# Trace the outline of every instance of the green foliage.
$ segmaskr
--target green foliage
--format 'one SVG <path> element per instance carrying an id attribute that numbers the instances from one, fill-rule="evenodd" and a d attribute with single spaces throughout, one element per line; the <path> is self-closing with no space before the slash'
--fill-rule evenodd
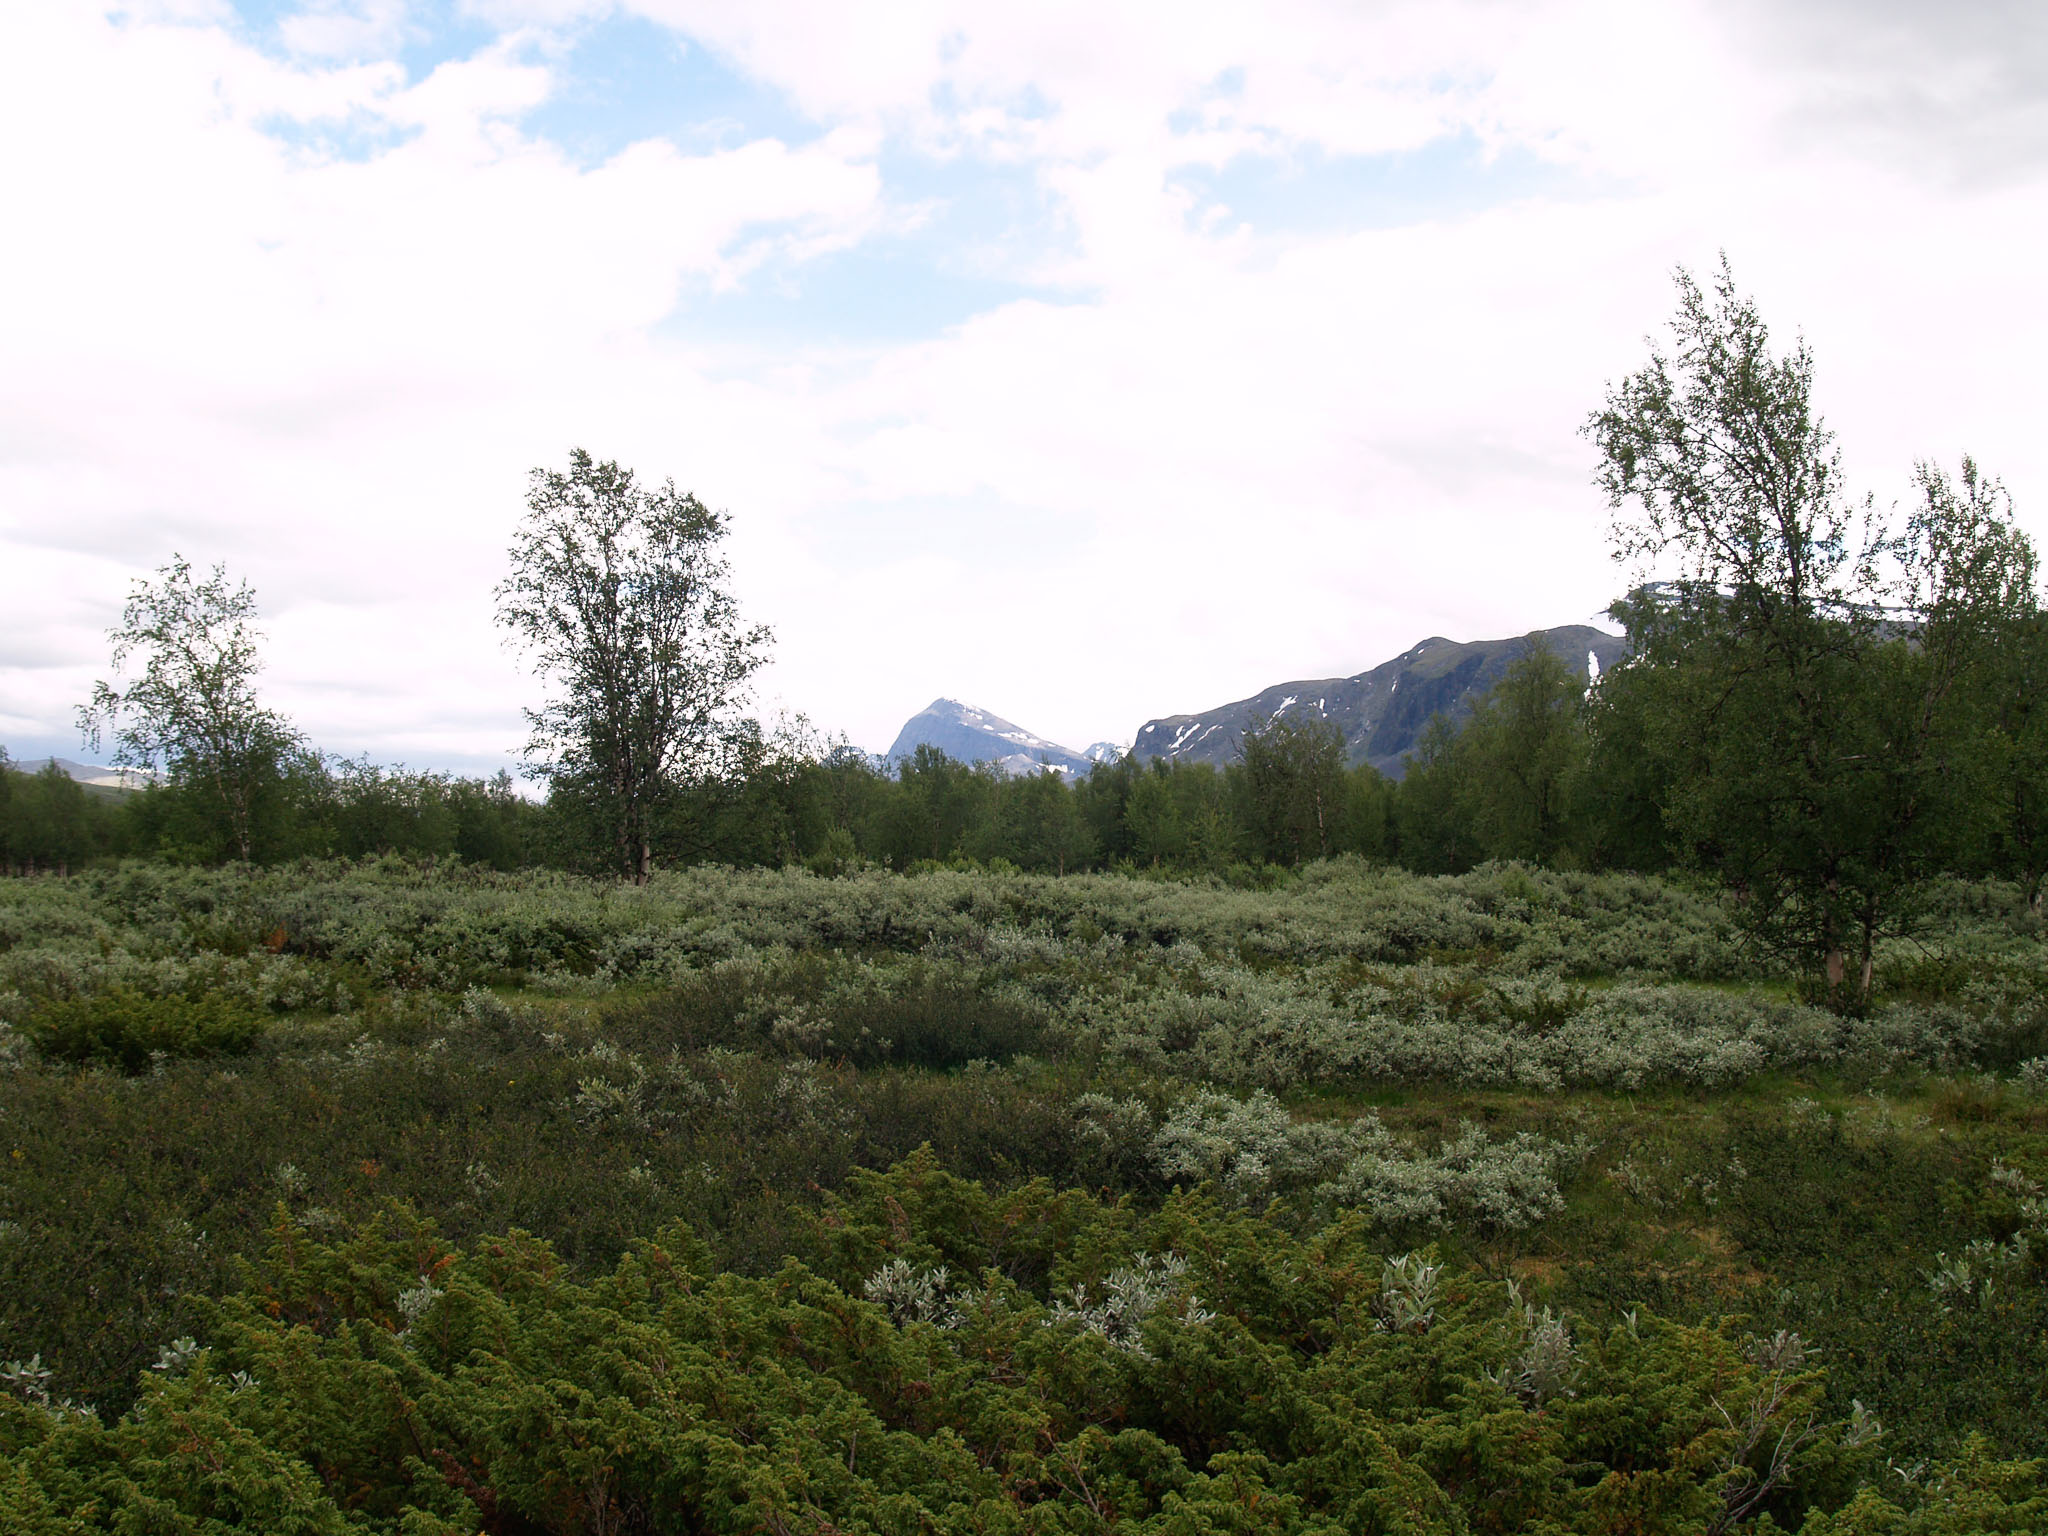
<path id="1" fill-rule="evenodd" d="M 302 852 L 351 858 L 398 854 L 416 858 L 455 859 L 507 871 L 534 862 L 534 808 L 518 796 L 507 772 L 486 781 L 384 768 L 361 759 L 334 761 L 326 766 L 322 782 L 312 786 L 301 816 L 311 840 Z"/>
<path id="2" fill-rule="evenodd" d="M 1580 863 L 1597 844 L 1590 831 L 1595 818 L 1586 802 L 1587 742 L 1580 672 L 1533 639 L 1459 727 L 1441 716 L 1430 723 L 1410 760 L 1397 803 L 1400 857 L 1412 867 L 1437 872 L 1457 872 L 1483 860 L 1521 860 L 1566 867 Z"/>
<path id="3" fill-rule="evenodd" d="M 47 1002 L 33 1015 L 25 1034 L 50 1059 L 78 1064 L 112 1064 L 131 1074 L 165 1059 L 241 1055 L 248 1051 L 265 1029 L 265 1017 L 244 1000 L 224 992 L 206 992 L 196 996 L 153 996 L 131 988 L 116 988 L 91 995 Z"/>
<path id="4" fill-rule="evenodd" d="M 995 771 L 959 763 L 929 745 L 921 745 L 899 765 L 894 790 L 876 816 L 873 828 L 876 854 L 900 869 L 922 860 L 942 861 L 960 852 L 970 831 L 984 815 L 997 783 Z"/>
<path id="5" fill-rule="evenodd" d="M 1802 1536 L 1983 1536 L 2035 1532 L 2048 1517 L 2048 1493 L 2044 1493 L 2043 1463 L 1997 1461 L 1982 1440 L 1973 1438 L 1961 1457 L 1933 1464 L 1919 1463 L 1897 1470 L 1897 1486 L 1863 1488 L 1847 1506 L 1835 1512 L 1815 1511 L 1799 1528 Z"/>
<path id="6" fill-rule="evenodd" d="M 1264 888 L 1142 876 L 686 870 L 637 886 L 389 860 L 280 869 L 125 866 L 0 886 L 0 1350 L 48 1402 L 95 1403 L 103 1423 L 1 1416 L 82 1436 L 74 1459 L 0 1467 L 53 1511 L 188 1499 L 189 1465 L 153 1452 L 127 1417 L 205 1366 L 206 1399 L 172 1399 L 255 1476 L 248 1508 L 284 1522 L 307 1490 L 367 1522 L 489 1522 L 438 1451 L 525 1520 L 572 1530 L 597 1518 L 565 1492 L 609 1465 L 609 1511 L 689 1484 L 623 1382 L 631 1364 L 724 1349 L 716 1402 L 756 1402 L 745 1433 L 798 1459 L 843 1421 L 806 1417 L 824 1392 L 861 1420 L 854 1460 L 903 1518 L 954 1519 L 925 1489 L 968 1485 L 1045 1530 L 1095 1520 L 1079 1485 L 1126 1524 L 1226 1519 L 1239 1478 L 1265 1516 L 1351 1528 L 1397 1483 L 1415 1520 L 1570 1529 L 1600 1520 L 1704 1526 L 1764 1489 L 1732 1528 L 1843 1510 L 1868 1480 L 1907 1518 L 1924 1498 L 1881 1464 L 1943 1466 L 1979 1431 L 1993 1460 L 2047 1453 L 2034 1404 L 2048 1359 L 2048 1233 L 2037 1219 L 2048 987 L 2025 894 L 1997 884 L 1939 887 L 1940 959 L 1897 945 L 1878 970 L 1903 996 L 1852 1019 L 1790 1002 L 1711 890 L 1639 877 L 1492 864 L 1452 878 L 1317 862 Z M 176 997 L 270 1022 L 240 1057 L 142 1059 L 136 1076 L 68 1066 L 32 1044 L 50 1008 L 136 1010 Z M 659 1239 L 736 1329 L 714 1348 L 604 1289 Z M 506 1256 L 502 1328 L 423 1360 L 424 1331 L 482 1298 L 457 1277 Z M 968 1460 L 895 1484 L 868 1463 L 898 1428 L 930 1455 L 960 1439 Z M 252 1291 L 242 1269 L 277 1240 L 324 1278 Z M 548 1463 L 581 1436 L 588 1451 L 646 1440 L 646 1459 Z M 285 1332 L 235 1355 L 223 1307 Z M 1782 1468 L 1744 1413 L 1759 1402 L 1797 1454 Z M 831 1301 L 826 1333 L 777 1308 L 797 1294 Z M 770 1483 L 790 1519 L 823 1473 Z M 428 1471 L 391 1401 L 440 1404 L 418 1423 Z M 1809 1363 L 1743 1342 L 1798 1334 Z M 817 1505 L 842 1526 L 871 1518 L 859 1501 Z"/>
<path id="7" fill-rule="evenodd" d="M 111 794 L 79 784 L 52 762 L 31 776 L 9 765 L 4 748 L 0 748 L 0 875 L 81 868 L 118 848 L 122 831 Z"/>
<path id="8" fill-rule="evenodd" d="M 1278 713 L 1262 724 L 1246 730 L 1240 742 L 1241 762 L 1237 782 L 1243 805 L 1243 819 L 1256 856 L 1267 862 L 1295 865 L 1339 851 L 1348 807 L 1345 791 L 1345 748 L 1341 732 L 1327 721 L 1290 718 Z"/>
<path id="9" fill-rule="evenodd" d="M 538 469 L 531 474 L 527 516 L 513 538 L 510 576 L 497 590 L 499 622 L 529 654 L 553 694 L 539 710 L 529 710 L 531 772 L 584 803 L 596 815 L 613 872 L 644 881 L 653 868 L 653 843 L 665 802 L 677 786 L 712 769 L 748 680 L 765 661 L 770 632 L 741 624 L 727 566 L 718 552 L 728 520 L 670 482 L 648 490 L 615 461 L 595 461 L 581 448 L 572 451 L 568 474 Z"/>
<path id="10" fill-rule="evenodd" d="M 91 703 L 79 711 L 79 725 L 91 747 L 110 735 L 118 764 L 146 771 L 164 768 L 186 793 L 182 803 L 197 813 L 193 832 L 208 858 L 254 858 L 265 826 L 278 815 L 276 786 L 302 751 L 301 740 L 282 717 L 258 703 L 254 680 L 260 671 L 255 596 L 245 582 L 230 588 L 224 565 L 197 582 L 188 561 L 177 555 L 150 580 L 135 582 L 119 623 L 110 633 L 115 674 L 139 658 L 140 672 L 122 690 L 103 680 L 95 684 Z"/>
<path id="11" fill-rule="evenodd" d="M 1406 762 L 1406 770 L 1395 805 L 1396 836 L 1401 862 L 1410 869 L 1429 874 L 1463 873 L 1481 860 L 1481 851 L 1468 814 L 1464 763 L 1457 750 L 1459 731 L 1449 719 L 1439 714 L 1431 719 Z"/>
<path id="12" fill-rule="evenodd" d="M 299 1531 L 373 1530 L 852 1529 L 1205 1531 L 1722 1529 L 1762 1512 L 1820 1530 L 1843 1503 L 1862 1517 L 1897 1508 L 1854 1482 L 1877 1469 L 1868 1417 L 1825 1418 L 1802 1341 L 1682 1326 L 1638 1312 L 1610 1331 L 1518 1304 L 1511 1288 L 1407 1257 L 1385 1262 L 1344 1225 L 1298 1236 L 1195 1200 L 1173 1200 L 1147 1219 L 1040 1185 L 999 1193 L 914 1159 L 819 1212 L 811 1260 L 756 1279 L 718 1272 L 694 1233 L 674 1225 L 637 1243 L 607 1272 L 575 1279 L 548 1246 L 516 1233 L 455 1245 L 399 1209 L 328 1240 L 281 1212 L 249 1281 L 208 1312 L 207 1338 L 163 1350 L 135 1407 L 114 1421 L 34 1401 L 9 1409 L 0 1446 L 14 1512 Z M 1925 1484 L 1905 1529 L 1949 1529 L 1936 1521 L 2026 1515 L 2039 1497 L 2034 1467 L 1993 1461 L 1979 1446 L 1958 1476 Z"/>
<path id="13" fill-rule="evenodd" d="M 471 862 L 507 871 L 548 861 L 551 816 L 547 810 L 518 796 L 507 773 L 480 780 L 378 767 L 365 760 L 324 760 L 308 752 L 245 761 L 250 862 L 277 864 L 304 857 L 373 857 L 388 855 Z M 218 863 L 239 853 L 225 831 L 212 787 L 180 774 L 133 791 L 78 784 L 53 766 L 27 776 L 7 767 L 0 753 L 0 873 L 74 870 L 126 854 L 181 865 Z"/>
<path id="14" fill-rule="evenodd" d="M 1022 870 L 1059 874 L 1086 867 L 1093 860 L 1094 838 L 1076 803 L 1076 798 L 1057 772 L 1049 769 L 1039 774 L 1008 779 L 992 786 L 987 817 L 964 839 L 964 849 L 974 856 L 988 860 L 1000 858 Z"/>
<path id="15" fill-rule="evenodd" d="M 1242 1204 L 1262 1206 L 1285 1189 L 1313 1186 L 1319 1208 L 1359 1210 L 1382 1227 L 1395 1231 L 1463 1226 L 1487 1234 L 1531 1227 L 1565 1206 L 1558 1185 L 1586 1151 L 1525 1133 L 1509 1141 L 1495 1141 L 1469 1122 L 1432 1150 L 1414 1148 L 1389 1132 L 1376 1115 L 1366 1114 L 1344 1125 L 1321 1120 L 1297 1124 L 1274 1096 L 1261 1090 L 1245 1100 L 1201 1090 L 1180 1102 L 1152 1136 L 1148 1150 L 1163 1179 L 1190 1184 L 1211 1183 Z"/>
<path id="16" fill-rule="evenodd" d="M 1583 707 L 1587 751 L 1576 781 L 1585 815 L 1581 824 L 1586 862 L 1596 868 L 1621 868 L 1653 873 L 1671 868 L 1680 842 L 1667 814 L 1675 768 L 1660 751 L 1661 706 L 1665 696 L 1665 678 L 1649 666 L 1630 663 L 1604 673 Z"/>
<path id="17" fill-rule="evenodd" d="M 711 967 L 677 988 L 609 1012 L 609 1030 L 686 1051 L 717 1048 L 849 1062 L 861 1068 L 893 1063 L 936 1069 L 956 1069 L 972 1061 L 1006 1062 L 1019 1055 L 1040 1053 L 1052 1045 L 1045 1010 L 1028 994 L 991 983 L 987 971 L 955 962 L 919 959 L 853 965 L 835 964 L 820 956 L 801 956 L 771 967 L 741 960 Z"/>
<path id="18" fill-rule="evenodd" d="M 1753 304 L 1738 294 L 1725 260 L 1709 294 L 1682 271 L 1671 346 L 1617 386 L 1586 428 L 1603 455 L 1600 482 L 1616 509 L 1615 556 L 1644 563 L 1676 557 L 1682 579 L 1643 589 L 1617 607 L 1637 652 L 1595 741 L 1647 760 L 1666 833 L 1684 860 L 1714 873 L 1740 895 L 1744 923 L 1760 940 L 1822 974 L 1836 1006 L 1867 1005 L 1879 939 L 1911 928 L 1930 875 L 1969 867 L 1989 825 L 2002 821 L 2019 849 L 2028 795 L 2007 775 L 2015 758 L 1995 705 L 2038 607 L 2036 558 L 2001 489 L 1966 460 L 1959 482 L 1923 465 L 1920 504 L 1898 529 L 1847 496 L 1835 441 L 1813 406 L 1813 359 L 1803 343 L 1779 357 Z M 1640 796 L 1641 767 L 1613 766 L 1597 777 Z"/>
<path id="19" fill-rule="evenodd" d="M 1215 870 L 1228 867 L 1236 857 L 1241 835 L 1227 804 L 1224 777 L 1208 764 L 1172 765 L 1155 760 L 1149 768 L 1135 771 L 1123 812 L 1123 823 L 1132 860 L 1155 868 Z"/>
<path id="20" fill-rule="evenodd" d="M 1476 707 L 1454 749 L 1463 766 L 1469 823 L 1485 857 L 1500 860 L 1515 859 L 1551 865 L 1574 862 L 1581 839 L 1578 825 L 1584 818 L 1576 784 L 1586 752 L 1581 714 L 1584 690 L 1579 673 L 1544 646 L 1531 644 Z"/>

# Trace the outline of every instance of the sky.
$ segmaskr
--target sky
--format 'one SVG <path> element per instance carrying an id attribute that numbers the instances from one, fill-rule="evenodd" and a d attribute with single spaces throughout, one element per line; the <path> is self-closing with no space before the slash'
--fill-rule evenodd
<path id="1" fill-rule="evenodd" d="M 16 757 L 83 754 L 71 713 L 109 669 L 107 634 L 131 585 L 177 554 L 249 581 L 263 611 L 266 698 L 323 750 L 469 773 L 514 763 L 539 689 L 492 620 L 529 473 L 582 447 L 728 511 L 734 585 L 747 616 L 777 636 L 758 702 L 875 751 L 936 696 L 963 698 L 1076 748 L 1286 681 L 1362 672 L 1430 635 L 1481 640 L 1594 618 L 1623 590 L 1582 424 L 1673 311 L 1673 271 L 1728 260 L 1779 336 L 1812 344 L 1819 401 L 1859 488 L 1904 503 L 1915 462 L 1975 456 L 2048 543 L 2048 448 L 2039 362 L 2048 352 L 2048 9 L 2031 0 L 1611 0 L 973 5 L 562 0 L 10 0 L 0 13 L 0 739 Z"/>

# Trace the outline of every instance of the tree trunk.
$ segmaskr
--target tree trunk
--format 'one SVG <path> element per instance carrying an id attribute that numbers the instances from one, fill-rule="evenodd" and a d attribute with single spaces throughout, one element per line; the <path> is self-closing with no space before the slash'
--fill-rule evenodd
<path id="1" fill-rule="evenodd" d="M 622 876 L 637 883 L 638 871 L 636 848 L 644 835 L 643 811 L 636 798 L 627 765 L 623 759 L 611 765 L 612 818 L 615 854 L 619 862 L 614 867 Z"/>
<path id="2" fill-rule="evenodd" d="M 1825 971 L 1828 991 L 1828 1000 L 1831 1007 L 1839 1006 L 1841 991 L 1846 972 L 1846 955 L 1840 928 L 1840 920 L 1832 905 L 1839 889 L 1839 880 L 1831 874 L 1825 884 L 1830 907 L 1823 920 L 1822 932 L 1826 949 Z"/>
<path id="3" fill-rule="evenodd" d="M 1875 927 L 1874 915 L 1866 914 L 1862 927 L 1860 981 L 1858 997 L 1859 1004 L 1867 1004 L 1871 996 L 1874 971 Z"/>

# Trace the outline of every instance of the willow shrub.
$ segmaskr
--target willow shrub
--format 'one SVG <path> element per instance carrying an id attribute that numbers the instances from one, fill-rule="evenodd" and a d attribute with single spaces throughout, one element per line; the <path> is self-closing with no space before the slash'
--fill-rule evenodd
<path id="1" fill-rule="evenodd" d="M 1190 1245 L 1144 1235 L 1137 1205 L 1111 1217 L 1071 1186 L 1124 1194 L 1149 1211 L 1203 1179 L 1261 1231 L 1307 1232 L 1342 1214 L 1361 1257 L 1441 1242 L 1440 1291 L 1456 1300 L 1461 1262 L 1544 1276 L 1541 1303 L 1580 1306 L 1604 1326 L 1523 1313 L 1493 1383 L 1515 1398 L 1571 1376 L 1566 1355 L 1637 1305 L 1692 1323 L 1738 1308 L 1817 1344 L 1831 1373 L 1820 1418 L 1846 1423 L 1859 1396 L 1891 1426 L 1884 1444 L 1905 1469 L 1968 1458 L 1972 1430 L 2006 1456 L 2048 1449 L 2036 1401 L 2048 1360 L 2048 1288 L 1992 1162 L 2048 1183 L 2040 1152 L 2045 959 L 2022 902 L 1991 884 L 1942 893 L 1941 966 L 1888 955 L 1897 998 L 1858 1020 L 1801 1007 L 1758 971 L 1714 899 L 1677 883 L 1499 868 L 1428 880 L 1335 860 L 1256 891 L 1215 883 L 940 870 L 909 876 L 679 870 L 642 887 L 383 863 L 244 872 L 135 867 L 0 885 L 0 1361 L 115 1418 L 186 1375 L 146 1369 L 181 1334 L 208 1339 L 208 1299 L 232 1291 L 282 1200 L 307 1244 L 326 1248 L 394 1198 L 424 1213 L 465 1265 L 493 1233 L 538 1233 L 563 1285 L 594 1286 L 653 1231 L 687 1220 L 724 1270 L 766 1283 L 792 1255 L 849 1298 L 884 1266 L 941 1308 L 1000 1291 L 983 1269 L 1120 1337 L 1175 1253 L 1219 1326 L 1275 1315 L 1264 1301 L 1233 1300 Z M 997 1209 L 945 1186 L 953 1214 L 920 1215 L 909 1184 L 890 1185 L 916 1243 L 840 1257 L 828 1234 L 893 1229 L 832 1199 L 926 1144 L 940 1166 L 1003 1190 L 1043 1177 L 1070 1194 Z M 160 1039 L 116 1049 L 193 1000 L 267 1025 L 242 1056 L 183 1060 Z M 1878 1137 L 1801 1101 L 1857 1088 L 1898 1097 L 1897 1124 Z M 79 1061 L 35 1021 L 103 1006 L 139 1022 L 83 1038 Z M 1291 1311 L 1284 1347 L 1312 1354 L 1330 1325 Z M 1431 1312 L 1416 1260 L 1411 1291 L 1390 1316 Z M 1310 1495 L 1261 1481 L 1263 1513 Z M 1067 1256 L 1085 1238 L 1102 1262 L 1075 1269 Z M 1179 1450 L 1191 1477 L 1216 1466 Z"/>

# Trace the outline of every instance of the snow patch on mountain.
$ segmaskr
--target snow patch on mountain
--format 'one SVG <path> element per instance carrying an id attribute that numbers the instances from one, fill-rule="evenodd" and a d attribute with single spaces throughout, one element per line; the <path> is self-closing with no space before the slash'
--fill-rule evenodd
<path id="1" fill-rule="evenodd" d="M 1462 723 L 1476 702 L 1533 643 L 1543 645 L 1574 671 L 1583 665 L 1588 684 L 1627 656 L 1626 638 L 1588 626 L 1567 626 L 1526 636 L 1460 643 L 1436 635 L 1423 640 L 1388 662 L 1346 678 L 1311 679 L 1275 685 L 1252 697 L 1199 712 L 1152 719 L 1138 729 L 1132 750 L 1142 759 L 1165 759 L 1225 766 L 1238 758 L 1244 736 L 1293 710 L 1290 720 L 1301 720 L 1313 700 L 1314 717 L 1342 731 L 1347 756 L 1397 778 L 1404 771 L 1406 757 L 1432 718 L 1441 713 L 1455 726 Z"/>
<path id="2" fill-rule="evenodd" d="M 959 762 L 993 764 L 1009 776 L 1025 776 L 1053 768 L 1069 779 L 1085 776 L 1100 758 L 1074 751 L 981 708 L 941 697 L 911 718 L 901 730 L 886 757 L 898 766 L 921 746 L 930 746 Z"/>

